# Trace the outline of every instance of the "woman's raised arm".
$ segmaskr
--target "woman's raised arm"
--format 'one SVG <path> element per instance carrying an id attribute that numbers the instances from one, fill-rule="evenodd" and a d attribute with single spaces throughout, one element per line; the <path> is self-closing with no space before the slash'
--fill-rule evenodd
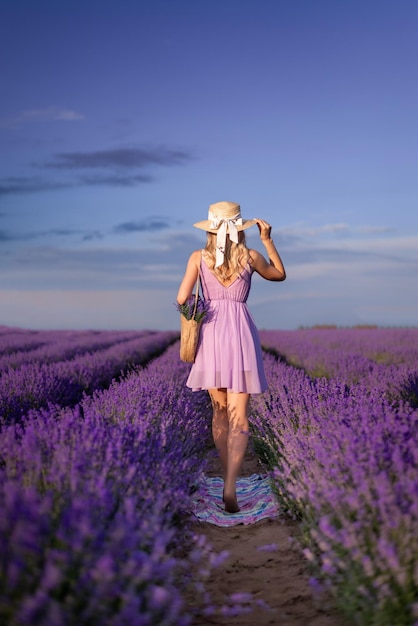
<path id="1" fill-rule="evenodd" d="M 266 249 L 266 252 L 269 260 L 269 264 L 261 253 L 255 250 L 251 250 L 250 254 L 253 262 L 252 264 L 254 269 L 258 273 L 264 278 L 271 281 L 284 281 L 286 278 L 286 272 L 282 261 L 271 236 L 271 225 L 267 222 L 265 220 L 257 219 L 257 223 L 259 230 L 261 240 Z"/>

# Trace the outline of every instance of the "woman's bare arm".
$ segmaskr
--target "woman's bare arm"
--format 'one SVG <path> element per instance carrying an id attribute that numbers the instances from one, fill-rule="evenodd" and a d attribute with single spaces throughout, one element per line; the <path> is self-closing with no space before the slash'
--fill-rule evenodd
<path id="1" fill-rule="evenodd" d="M 184 304 L 192 294 L 194 285 L 195 285 L 197 279 L 199 268 L 201 255 L 201 251 L 197 250 L 192 253 L 189 258 L 187 265 L 186 270 L 179 288 L 177 296 L 177 300 L 178 304 Z"/>
<path id="2" fill-rule="evenodd" d="M 257 223 L 259 230 L 261 240 L 265 247 L 269 262 L 267 262 L 263 255 L 255 250 L 251 250 L 250 253 L 254 270 L 264 278 L 271 281 L 284 281 L 286 278 L 286 272 L 283 263 L 279 254 L 271 237 L 271 226 L 264 220 L 258 219 Z"/>

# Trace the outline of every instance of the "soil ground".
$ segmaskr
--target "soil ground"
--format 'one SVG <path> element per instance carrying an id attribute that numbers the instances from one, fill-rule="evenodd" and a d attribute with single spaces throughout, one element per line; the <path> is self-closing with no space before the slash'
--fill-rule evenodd
<path id="1" fill-rule="evenodd" d="M 315 597 L 309 585 L 309 574 L 306 562 L 295 540 L 300 532 L 298 524 L 283 516 L 275 520 L 271 519 L 261 521 L 252 525 L 239 525 L 227 528 L 220 528 L 208 523 L 196 523 L 195 528 L 196 532 L 206 535 L 215 552 L 219 553 L 225 550 L 229 551 L 229 556 L 213 573 L 207 581 L 207 588 L 212 598 L 213 603 L 219 606 L 225 605 L 225 597 L 235 593 L 251 593 L 255 600 L 263 601 L 271 608 L 267 609 L 252 605 L 253 610 L 248 613 L 236 616 L 215 615 L 196 618 L 191 626 L 349 626 L 332 604 L 332 600 L 323 596 Z M 254 473 L 263 473 L 263 468 L 254 453 L 249 449 L 243 464 L 241 475 L 250 475 Z M 219 461 L 213 451 L 209 453 L 210 462 L 208 475 L 221 476 Z M 277 549 L 273 551 L 258 550 L 262 546 L 269 546 L 276 543 Z"/>

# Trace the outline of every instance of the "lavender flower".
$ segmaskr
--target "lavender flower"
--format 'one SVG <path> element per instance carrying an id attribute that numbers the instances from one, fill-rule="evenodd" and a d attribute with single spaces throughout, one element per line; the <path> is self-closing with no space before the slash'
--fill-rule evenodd
<path id="1" fill-rule="evenodd" d="M 195 296 L 193 293 L 184 304 L 180 304 L 176 303 L 176 307 L 180 314 L 184 316 L 188 320 L 193 319 L 197 322 L 202 321 L 209 311 L 210 301 L 202 298 L 199 294 L 197 304 L 196 303 Z"/>

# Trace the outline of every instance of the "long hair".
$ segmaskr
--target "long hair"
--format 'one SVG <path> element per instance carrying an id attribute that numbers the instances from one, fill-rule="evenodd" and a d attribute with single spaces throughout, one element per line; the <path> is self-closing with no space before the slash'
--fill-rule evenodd
<path id="1" fill-rule="evenodd" d="M 232 242 L 228 233 L 226 239 L 225 251 L 223 264 L 215 269 L 216 257 L 216 244 L 217 234 L 207 232 L 207 241 L 205 249 L 207 262 L 208 266 L 222 282 L 228 282 L 232 277 L 241 272 L 250 260 L 249 250 L 246 245 L 246 240 L 244 231 L 238 231 L 238 243 Z"/>

